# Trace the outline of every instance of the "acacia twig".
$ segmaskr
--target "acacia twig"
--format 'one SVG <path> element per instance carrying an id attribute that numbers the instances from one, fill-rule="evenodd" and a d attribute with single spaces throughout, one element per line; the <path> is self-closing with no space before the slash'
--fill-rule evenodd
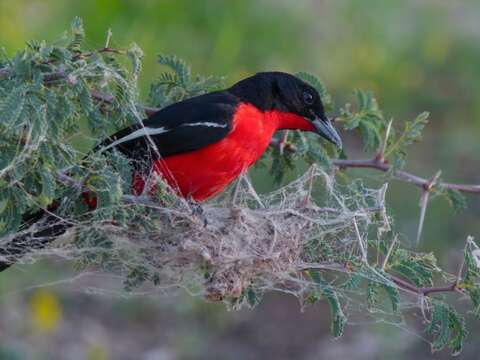
<path id="1" fill-rule="evenodd" d="M 461 184 L 445 182 L 436 182 L 432 187 L 431 179 L 427 179 L 403 170 L 395 170 L 392 174 L 394 178 L 400 181 L 408 183 L 428 191 L 435 187 L 444 188 L 472 194 L 480 194 L 480 184 Z M 333 165 L 340 169 L 355 168 L 366 168 L 380 171 L 385 173 L 391 170 L 391 165 L 384 159 L 380 156 L 377 155 L 370 159 L 335 159 L 331 161 Z M 298 149 L 292 144 L 287 143 L 283 150 L 295 153 Z M 270 145 L 276 147 L 280 145 L 281 139 L 275 138 L 271 141 Z"/>
<path id="2" fill-rule="evenodd" d="M 424 296 L 428 296 L 436 293 L 453 292 L 462 291 L 456 287 L 458 285 L 456 281 L 448 285 L 435 287 L 418 287 L 400 278 L 393 275 L 389 274 L 390 278 L 395 284 L 401 288 L 412 292 L 418 295 Z"/>
<path id="3" fill-rule="evenodd" d="M 423 287 L 419 287 L 403 279 L 392 274 L 387 272 L 389 279 L 400 289 L 411 293 L 415 295 L 424 297 L 439 293 L 459 292 L 464 293 L 457 287 L 458 283 L 456 281 L 450 284 L 442 286 Z M 304 264 L 298 268 L 299 271 L 318 270 L 325 270 L 338 271 L 349 275 L 353 270 L 341 264 L 335 263 L 319 263 L 317 264 Z"/>
<path id="4" fill-rule="evenodd" d="M 334 165 L 341 169 L 350 168 L 366 168 L 378 170 L 383 172 L 387 172 L 391 169 L 391 165 L 386 161 L 381 161 L 376 158 L 363 160 L 350 160 L 336 159 L 332 161 Z M 431 184 L 430 180 L 402 170 L 395 170 L 392 175 L 398 180 L 409 183 L 427 191 L 431 189 Z M 434 186 L 442 188 L 445 188 L 467 193 L 480 194 L 480 185 L 466 184 L 457 184 L 445 182 L 439 182 Z"/>
<path id="5" fill-rule="evenodd" d="M 103 103 L 112 104 L 114 101 L 114 97 L 108 94 L 105 94 L 100 92 L 96 90 L 92 90 L 90 93 L 92 97 L 93 98 Z M 160 110 L 159 108 L 144 106 L 142 106 L 143 110 L 148 117 L 152 116 L 153 115 Z"/>

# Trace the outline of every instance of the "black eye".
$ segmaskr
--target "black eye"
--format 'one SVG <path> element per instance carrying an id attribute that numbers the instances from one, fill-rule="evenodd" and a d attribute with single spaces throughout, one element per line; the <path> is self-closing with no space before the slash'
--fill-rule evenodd
<path id="1" fill-rule="evenodd" d="M 314 97 L 313 96 L 311 93 L 306 91 L 305 93 L 304 91 L 303 97 L 304 95 L 304 100 L 305 104 L 309 105 L 313 104 Z"/>

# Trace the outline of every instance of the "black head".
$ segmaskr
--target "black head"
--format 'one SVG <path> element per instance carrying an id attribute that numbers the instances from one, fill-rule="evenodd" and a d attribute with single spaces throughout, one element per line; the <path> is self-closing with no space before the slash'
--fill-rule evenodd
<path id="1" fill-rule="evenodd" d="M 319 94 L 313 87 L 295 76 L 281 72 L 262 72 L 241 81 L 228 90 L 244 101 L 251 103 L 263 111 L 276 110 L 297 114 L 311 121 L 317 133 L 339 147 L 341 147 L 342 143 L 340 138 L 326 114 Z"/>

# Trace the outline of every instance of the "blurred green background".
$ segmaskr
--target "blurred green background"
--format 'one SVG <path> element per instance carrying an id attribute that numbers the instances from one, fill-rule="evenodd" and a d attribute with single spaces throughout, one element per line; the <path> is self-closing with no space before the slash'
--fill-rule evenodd
<path id="1" fill-rule="evenodd" d="M 480 183 L 480 142 L 480 5 L 479 1 L 417 0 L 340 0 L 234 0 L 230 1 L 210 0 L 140 1 L 128 0 L 0 0 L 0 43 L 11 56 L 30 39 L 55 40 L 69 25 L 74 16 L 82 16 L 87 33 L 87 45 L 93 48 L 103 47 L 109 27 L 113 33 L 112 46 L 124 47 L 135 41 L 145 52 L 144 70 L 141 79 L 142 96 L 146 100 L 149 84 L 161 70 L 155 60 L 158 53 L 172 53 L 184 58 L 197 73 L 225 75 L 228 85 L 256 71 L 277 70 L 291 72 L 308 71 L 318 75 L 326 84 L 338 107 L 351 100 L 353 89 L 360 88 L 374 91 L 387 117 L 393 117 L 397 126 L 424 110 L 431 111 L 431 122 L 425 132 L 424 141 L 410 149 L 408 169 L 428 178 L 440 168 L 446 181 Z M 122 299 L 116 295 L 91 294 L 68 284 L 36 288 L 31 286 L 67 277 L 67 270 L 37 265 L 32 272 L 29 266 L 14 268 L 0 276 L 0 359 L 327 359 L 332 357 L 362 359 L 430 358 L 428 344 L 403 330 L 383 325 L 362 324 L 349 327 L 344 338 L 334 342 L 329 334 L 328 306 L 318 306 L 302 314 L 296 302 L 284 295 L 270 296 L 254 311 L 227 312 L 222 305 L 207 304 L 187 296 Z M 436 252 L 443 266 L 454 270 L 467 235 L 480 235 L 480 199 L 471 195 L 467 212 L 455 213 L 442 199 L 436 199 L 429 205 L 421 249 Z M 388 198 L 397 229 L 408 238 L 414 238 L 418 219 L 418 189 L 402 184 L 392 184 Z M 478 330 L 473 329 L 461 358 L 478 359 Z M 347 135 L 346 151 L 352 159 L 364 156 L 356 138 Z M 259 171 L 253 175 L 257 188 L 265 190 L 272 186 L 267 175 Z M 382 179 L 378 173 L 362 172 L 372 185 L 379 185 Z M 448 357 L 447 352 L 434 357 Z"/>

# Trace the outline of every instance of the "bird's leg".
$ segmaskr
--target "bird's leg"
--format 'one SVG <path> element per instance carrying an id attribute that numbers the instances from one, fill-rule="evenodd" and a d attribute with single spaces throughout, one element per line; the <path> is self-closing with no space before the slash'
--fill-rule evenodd
<path id="1" fill-rule="evenodd" d="M 153 167 L 149 170 L 149 171 L 144 180 L 143 189 L 141 192 L 141 196 L 149 195 L 147 194 L 152 191 L 153 185 L 156 180 L 155 175 L 155 173 Z"/>
<path id="2" fill-rule="evenodd" d="M 248 194 L 249 197 L 256 201 L 261 208 L 265 207 L 261 199 L 255 190 L 250 180 L 249 179 L 246 171 L 244 171 L 238 178 L 232 190 L 231 207 L 236 209 L 237 205 L 237 202 L 241 186 L 242 186 L 242 181 L 244 182 L 245 190 Z"/>
<path id="3" fill-rule="evenodd" d="M 242 183 L 245 172 L 242 172 L 240 176 L 238 177 L 234 186 L 232 190 L 232 196 L 230 206 L 230 210 L 231 218 L 235 220 L 236 222 L 240 222 L 242 218 L 242 211 L 243 213 L 241 206 L 238 206 L 237 202 Z"/>
<path id="4" fill-rule="evenodd" d="M 240 190 L 242 183 L 242 181 L 247 181 L 248 184 L 248 180 L 244 179 L 248 170 L 248 168 L 245 168 L 241 173 L 237 179 L 236 182 L 235 186 L 233 188 L 232 192 L 231 207 L 234 208 L 237 206 L 237 200 Z"/>
<path id="5" fill-rule="evenodd" d="M 236 204 L 239 191 L 241 183 L 242 178 L 240 175 L 236 181 L 235 185 L 232 190 L 231 204 L 229 205 L 233 208 L 236 207 Z"/>
<path id="6" fill-rule="evenodd" d="M 282 155 L 284 154 L 284 150 L 287 144 L 289 132 L 289 130 L 285 130 L 282 136 L 278 145 L 279 151 L 281 156 Z"/>
<path id="7" fill-rule="evenodd" d="M 314 169 L 312 166 L 309 171 L 309 173 L 307 193 L 305 197 L 303 202 L 303 206 L 306 207 L 311 204 L 311 199 L 313 187 L 314 177 Z"/>

